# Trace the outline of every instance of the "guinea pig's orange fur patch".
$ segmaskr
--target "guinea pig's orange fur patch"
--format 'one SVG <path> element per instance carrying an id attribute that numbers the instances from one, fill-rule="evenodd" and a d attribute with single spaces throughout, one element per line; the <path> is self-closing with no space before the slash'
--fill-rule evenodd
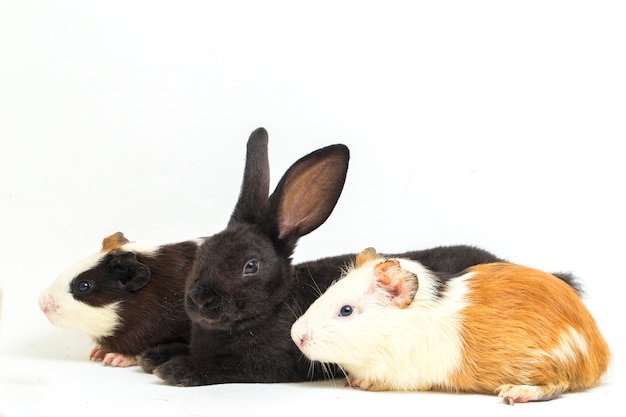
<path id="1" fill-rule="evenodd" d="M 122 232 L 117 232 L 103 239 L 101 252 L 109 252 L 113 250 L 117 249 L 124 245 L 124 244 L 129 243 L 129 240 L 125 238 Z"/>
<path id="2" fill-rule="evenodd" d="M 610 359 L 609 349 L 594 320 L 577 293 L 565 282 L 545 272 L 512 264 L 494 263 L 471 267 L 467 270 L 475 274 L 467 279 L 468 291 L 468 304 L 461 312 L 462 321 L 461 334 L 464 352 L 461 367 L 450 377 L 450 386 L 458 390 L 492 393 L 507 384 L 538 386 L 545 400 L 565 391 L 577 391 L 597 385 L 607 369 Z"/>

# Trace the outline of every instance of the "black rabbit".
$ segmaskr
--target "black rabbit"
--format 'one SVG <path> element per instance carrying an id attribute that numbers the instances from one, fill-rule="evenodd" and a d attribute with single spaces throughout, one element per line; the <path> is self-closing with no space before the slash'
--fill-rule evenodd
<path id="1" fill-rule="evenodd" d="M 332 282 L 339 278 L 345 266 L 354 260 L 355 254 L 344 255 L 293 265 L 291 257 L 299 238 L 318 228 L 332 212 L 343 188 L 348 168 L 349 150 L 345 145 L 335 145 L 317 150 L 295 162 L 282 177 L 273 194 L 269 196 L 269 166 L 267 152 L 267 132 L 259 127 L 249 138 L 244 176 L 239 198 L 226 229 L 206 239 L 198 250 L 197 257 L 186 283 L 185 308 L 192 322 L 190 345 L 172 345 L 153 348 L 142 355 L 141 365 L 147 372 L 153 372 L 169 384 L 187 386 L 237 382 L 286 382 L 310 380 L 332 375 L 336 370 L 332 366 L 323 369 L 304 358 L 290 337 L 290 326 Z M 406 253 L 401 255 L 421 261 L 428 267 L 441 272 L 458 272 L 472 265 L 501 260 L 488 252 L 469 246 L 451 246 Z"/>

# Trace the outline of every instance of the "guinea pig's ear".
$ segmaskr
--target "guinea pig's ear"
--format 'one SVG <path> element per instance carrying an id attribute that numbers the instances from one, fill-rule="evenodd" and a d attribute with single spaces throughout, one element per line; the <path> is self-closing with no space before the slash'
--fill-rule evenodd
<path id="1" fill-rule="evenodd" d="M 372 247 L 368 247 L 362 251 L 356 256 L 355 267 L 357 268 L 369 261 L 381 258 L 381 256 L 377 254 L 376 250 Z"/>
<path id="2" fill-rule="evenodd" d="M 112 251 L 109 264 L 116 275 L 120 285 L 121 289 L 131 292 L 137 291 L 144 287 L 149 281 L 151 273 L 149 268 L 144 264 L 140 263 L 137 259 L 135 254 L 131 252 L 121 251 Z"/>
<path id="3" fill-rule="evenodd" d="M 419 287 L 418 276 L 409 271 L 402 269 L 399 262 L 394 259 L 389 259 L 376 265 L 374 271 L 378 287 L 384 290 L 390 295 L 392 305 L 400 308 L 404 308 L 411 304 Z"/>
<path id="4" fill-rule="evenodd" d="M 125 237 L 122 232 L 117 232 L 103 239 L 102 243 L 102 247 L 101 252 L 109 252 L 120 247 L 125 244 L 129 242 Z"/>

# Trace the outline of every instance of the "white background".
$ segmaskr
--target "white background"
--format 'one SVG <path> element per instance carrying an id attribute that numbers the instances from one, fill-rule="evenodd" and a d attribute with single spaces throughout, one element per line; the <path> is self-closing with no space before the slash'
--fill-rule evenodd
<path id="1" fill-rule="evenodd" d="M 428 413 L 559 415 L 573 411 L 622 415 L 624 380 L 623 306 L 625 213 L 626 17 L 624 2 L 586 1 L 463 2 L 267 1 L 69 1 L 0 0 L 0 280 L 5 290 L 0 332 L 0 416 L 106 415 L 135 412 L 154 415 L 202 415 L 362 413 L 362 409 L 395 414 L 407 409 Z M 494 397 L 480 395 L 369 393 L 343 388 L 342 382 L 173 388 L 136 369 L 112 369 L 86 360 L 92 343 L 82 334 L 51 326 L 35 304 L 39 293 L 66 267 L 100 248 L 101 239 L 119 229 L 136 242 L 163 243 L 213 234 L 225 226 L 239 191 L 247 136 L 259 125 L 269 129 L 272 187 L 292 162 L 314 149 L 341 141 L 352 150 L 346 187 L 332 216 L 321 228 L 301 240 L 294 260 L 300 261 L 373 247 L 383 252 L 462 243 L 478 245 L 512 261 L 552 271 L 575 272 L 585 283 L 587 301 L 614 353 L 613 365 L 600 388 L 548 402 L 507 407 Z"/>

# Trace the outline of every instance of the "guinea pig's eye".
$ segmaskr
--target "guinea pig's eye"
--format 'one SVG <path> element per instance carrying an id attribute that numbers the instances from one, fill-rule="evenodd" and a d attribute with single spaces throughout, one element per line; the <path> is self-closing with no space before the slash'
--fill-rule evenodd
<path id="1" fill-rule="evenodd" d="M 77 286 L 78 290 L 81 292 L 85 292 L 89 290 L 92 286 L 93 285 L 91 281 L 80 281 Z"/>
<path id="2" fill-rule="evenodd" d="M 348 305 L 343 305 L 345 306 L 342 306 L 339 312 L 339 316 L 341 317 L 345 317 L 349 316 L 354 312 L 354 308 L 352 306 Z"/>
<path id="3" fill-rule="evenodd" d="M 246 276 L 247 276 L 256 274 L 259 270 L 259 262 L 255 260 L 250 260 L 244 267 L 243 273 L 245 277 Z"/>

